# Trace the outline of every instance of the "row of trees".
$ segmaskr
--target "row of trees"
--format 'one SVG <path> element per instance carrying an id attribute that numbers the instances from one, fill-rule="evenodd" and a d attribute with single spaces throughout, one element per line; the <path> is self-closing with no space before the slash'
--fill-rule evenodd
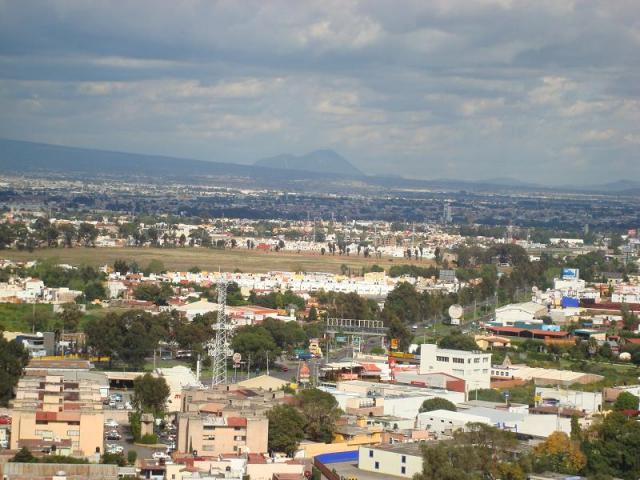
<path id="1" fill-rule="evenodd" d="M 151 356 L 159 347 L 159 342 L 175 342 L 178 348 L 193 351 L 194 357 L 199 353 L 204 355 L 204 344 L 214 336 L 213 326 L 217 317 L 216 312 L 197 316 L 190 322 L 175 312 L 164 312 L 156 315 L 136 310 L 130 310 L 119 314 L 112 311 L 102 318 L 92 318 L 86 323 L 87 343 L 94 353 L 104 356 L 109 356 L 111 360 L 123 363 L 134 369 L 144 367 L 145 359 Z M 302 327 L 297 322 L 286 322 L 269 318 L 260 325 L 239 327 L 235 332 L 232 346 L 233 350 L 242 354 L 244 358 L 251 360 L 251 365 L 257 368 L 265 368 L 268 357 L 272 363 L 284 352 L 306 344 L 309 338 L 317 337 L 322 327 L 319 323 L 309 323 Z M 207 356 L 203 355 L 206 362 Z"/>
<path id="2" fill-rule="evenodd" d="M 99 233 L 95 225 L 88 223 L 82 223 L 77 227 L 69 222 L 59 225 L 52 224 L 48 219 L 41 217 L 30 223 L 16 222 L 12 224 L 6 223 L 0 225 L 0 249 L 15 247 L 20 250 L 32 250 L 43 247 L 71 247 L 77 244 L 89 247 L 94 245 Z"/>

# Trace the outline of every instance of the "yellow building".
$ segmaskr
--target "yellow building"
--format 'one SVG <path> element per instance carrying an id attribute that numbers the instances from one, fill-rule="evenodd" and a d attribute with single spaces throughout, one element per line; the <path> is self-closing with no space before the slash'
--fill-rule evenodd
<path id="1" fill-rule="evenodd" d="M 54 452 L 58 454 L 87 457 L 97 453 L 102 453 L 104 432 L 104 418 L 99 384 L 90 380 L 76 381 L 68 381 L 58 375 L 45 375 L 41 376 L 26 376 L 20 379 L 18 384 L 12 412 L 12 431 L 10 449 L 18 449 L 24 446 L 35 451 Z"/>

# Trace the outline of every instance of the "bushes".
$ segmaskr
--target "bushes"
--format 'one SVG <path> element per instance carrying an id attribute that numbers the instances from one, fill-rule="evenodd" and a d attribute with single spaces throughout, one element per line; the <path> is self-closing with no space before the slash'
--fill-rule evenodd
<path id="1" fill-rule="evenodd" d="M 138 443 L 149 445 L 153 445 L 158 443 L 158 439 L 157 435 L 153 434 L 145 434 L 145 435 L 141 437 L 138 441 Z"/>

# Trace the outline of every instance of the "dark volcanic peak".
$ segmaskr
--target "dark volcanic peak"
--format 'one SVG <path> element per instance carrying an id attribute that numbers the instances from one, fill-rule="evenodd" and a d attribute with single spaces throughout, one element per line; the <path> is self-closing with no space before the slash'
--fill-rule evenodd
<path id="1" fill-rule="evenodd" d="M 350 162 L 335 151 L 327 149 L 318 150 L 299 156 L 288 154 L 283 154 L 258 160 L 255 165 L 264 167 L 311 172 L 326 173 L 331 173 L 354 176 L 363 176 L 364 174 L 354 166 Z"/>

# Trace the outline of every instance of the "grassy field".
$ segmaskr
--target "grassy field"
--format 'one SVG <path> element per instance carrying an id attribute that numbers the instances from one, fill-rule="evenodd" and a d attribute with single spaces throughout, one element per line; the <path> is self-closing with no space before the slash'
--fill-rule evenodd
<path id="1" fill-rule="evenodd" d="M 15 331 L 28 332 L 32 331 L 34 310 L 36 317 L 43 317 L 47 318 L 53 315 L 53 309 L 52 305 L 15 304 L 2 303 L 0 306 L 0 327 L 6 331 Z"/>
<path id="2" fill-rule="evenodd" d="M 98 266 L 112 263 L 117 259 L 135 261 L 141 266 L 146 266 L 153 258 L 163 262 L 166 268 L 170 270 L 185 271 L 192 267 L 197 266 L 205 271 L 231 271 L 238 269 L 244 272 L 264 272 L 277 270 L 290 271 L 316 271 L 340 273 L 342 263 L 357 273 L 364 267 L 368 269 L 375 264 L 388 268 L 395 264 L 413 263 L 428 266 L 433 262 L 427 260 L 421 261 L 401 259 L 367 259 L 355 256 L 337 256 L 289 252 L 270 252 L 250 251 L 245 249 L 223 250 L 199 248 L 177 248 L 173 249 L 153 248 L 86 248 L 79 247 L 68 249 L 63 248 L 47 249 L 39 249 L 32 252 L 10 250 L 0 251 L 0 257 L 16 261 L 26 261 L 37 259 L 55 258 L 61 263 L 76 265 L 84 264 Z"/>
<path id="3" fill-rule="evenodd" d="M 53 330 L 59 326 L 57 318 L 53 311 L 52 305 L 42 304 L 18 304 L 0 303 L 0 328 L 9 331 L 31 332 L 34 325 L 33 320 L 35 311 L 37 330 Z M 103 319 L 109 312 L 122 313 L 128 310 L 127 308 L 113 307 L 108 308 L 90 308 L 87 312 L 80 320 L 78 329 L 82 332 L 87 322 L 94 318 Z"/>

